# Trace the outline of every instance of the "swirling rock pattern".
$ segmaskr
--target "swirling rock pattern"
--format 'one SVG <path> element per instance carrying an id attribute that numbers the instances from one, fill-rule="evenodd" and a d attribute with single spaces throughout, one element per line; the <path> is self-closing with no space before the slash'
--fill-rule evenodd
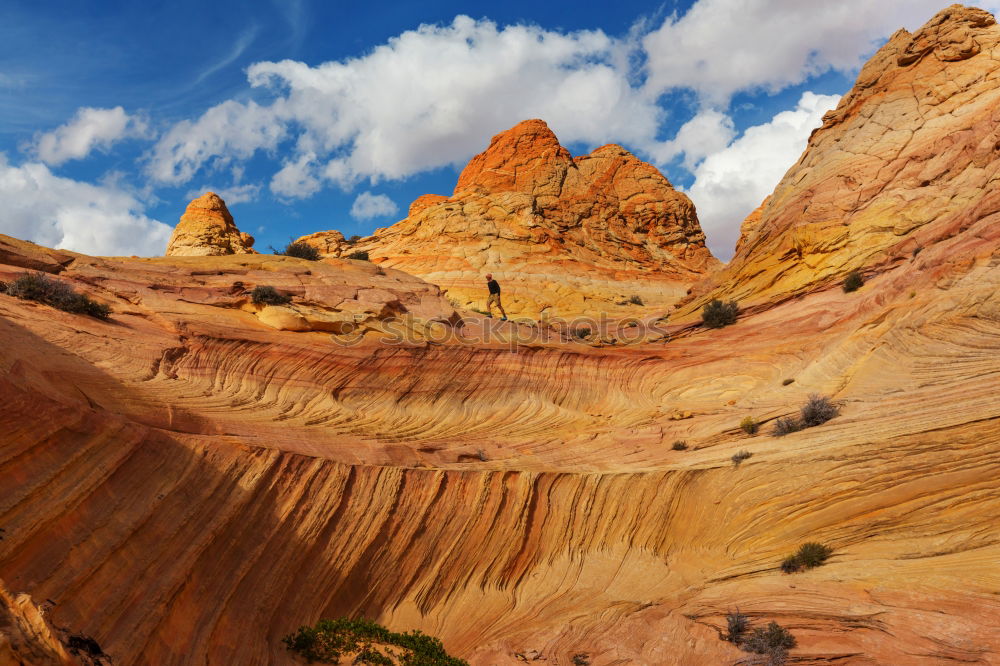
<path id="1" fill-rule="evenodd" d="M 248 286 L 260 277 L 321 303 L 351 283 L 358 292 L 380 277 L 360 262 L 241 257 L 96 259 L 2 239 L 6 258 L 0 280 L 55 257 L 61 279 L 114 306 L 108 323 L 0 295 L 0 481 L 0 577 L 12 593 L 52 602 L 51 623 L 91 636 L 120 664 L 291 664 L 280 637 L 323 616 L 362 613 L 400 630 L 422 628 L 477 665 L 514 663 L 513 654 L 534 649 L 559 662 L 586 651 L 596 664 L 717 664 L 741 655 L 716 635 L 735 606 L 759 622 L 777 620 L 796 634 L 799 658 L 846 663 L 991 663 L 1000 658 L 998 546 L 1000 391 L 1000 235 L 973 227 L 875 278 L 854 295 L 830 288 L 747 316 L 723 330 L 677 329 L 669 344 L 594 347 L 555 340 L 512 351 L 502 344 L 414 341 L 389 346 L 369 337 L 343 347 L 325 333 L 276 330 L 232 302 L 234 277 Z M 812 391 L 832 395 L 843 414 L 826 425 L 779 439 L 766 435 L 774 418 L 793 413 Z M 830 564 L 793 577 L 779 573 L 781 558 L 809 539 L 835 548 Z M 747 438 L 737 426 L 749 414 L 764 422 L 764 434 Z M 400 274 L 400 293 L 436 288 Z M 736 469 L 729 458 L 743 448 L 754 454 Z M 671 450 L 676 439 L 686 439 L 689 451 Z"/>
<path id="2" fill-rule="evenodd" d="M 899 30 L 862 69 L 855 85 L 811 137 L 806 151 L 744 228 L 733 260 L 685 310 L 698 308 L 707 297 L 734 297 L 748 304 L 775 302 L 840 280 L 851 270 L 879 271 L 974 226 L 996 225 L 1000 211 L 1000 154 L 1000 27 L 989 12 L 952 4 L 914 34 Z"/>

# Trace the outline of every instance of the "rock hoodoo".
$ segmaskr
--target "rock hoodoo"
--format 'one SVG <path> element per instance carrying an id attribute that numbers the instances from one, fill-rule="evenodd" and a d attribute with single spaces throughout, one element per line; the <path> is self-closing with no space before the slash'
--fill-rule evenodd
<path id="1" fill-rule="evenodd" d="M 635 312 L 636 306 L 627 299 L 637 295 L 646 305 L 666 306 L 685 292 L 687 285 L 718 264 L 706 247 L 693 204 L 656 169 L 617 145 L 606 145 L 583 157 L 572 157 L 542 120 L 527 120 L 494 137 L 487 150 L 473 158 L 462 172 L 452 196 L 425 195 L 412 202 L 408 218 L 363 240 L 357 247 L 368 252 L 372 260 L 417 275 L 444 288 L 462 304 L 483 306 L 483 274 L 492 271 L 503 284 L 507 309 L 512 313 L 534 315 L 543 312 L 561 316 L 607 312 Z"/>
<path id="2" fill-rule="evenodd" d="M 238 229 L 222 198 L 212 192 L 207 192 L 189 204 L 174 230 L 166 250 L 166 256 L 215 256 L 235 254 L 253 254 L 254 238 Z"/>

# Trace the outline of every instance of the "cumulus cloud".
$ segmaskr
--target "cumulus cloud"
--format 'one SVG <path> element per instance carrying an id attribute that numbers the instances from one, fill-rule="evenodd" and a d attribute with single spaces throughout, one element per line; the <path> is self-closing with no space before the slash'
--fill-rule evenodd
<path id="1" fill-rule="evenodd" d="M 73 159 L 82 159 L 95 150 L 107 150 L 114 143 L 125 138 L 144 136 L 148 130 L 144 121 L 126 113 L 122 106 L 108 109 L 81 107 L 70 121 L 50 132 L 37 134 L 30 149 L 41 161 L 53 166 L 62 164 Z"/>
<path id="2" fill-rule="evenodd" d="M 563 142 L 597 144 L 618 140 L 640 150 L 653 146 L 664 112 L 654 99 L 630 83 L 627 45 L 597 30 L 564 34 L 532 26 L 517 25 L 500 28 L 492 21 L 459 16 L 449 25 L 424 25 L 393 38 L 363 57 L 311 66 L 298 61 L 260 62 L 248 68 L 249 84 L 274 97 L 268 104 L 227 102 L 210 109 L 200 119 L 180 123 L 163 136 L 149 156 L 149 174 L 161 182 L 187 182 L 200 168 L 217 168 L 261 150 L 271 151 L 287 139 L 289 152 L 270 188 L 284 197 L 307 197 L 329 182 L 349 189 L 362 180 L 399 179 L 418 172 L 464 161 L 483 148 L 486 138 L 526 118 L 539 117 L 547 121 Z"/>
<path id="3" fill-rule="evenodd" d="M 694 170 L 695 180 L 688 193 L 696 205 L 701 225 L 707 236 L 710 249 L 720 259 L 727 260 L 732 256 L 743 219 L 771 193 L 789 168 L 794 164 L 805 149 L 810 132 L 821 124 L 822 116 L 838 104 L 840 97 L 804 92 L 795 109 L 779 112 L 767 123 L 751 127 L 727 147 L 705 158 Z"/>
<path id="4" fill-rule="evenodd" d="M 45 164 L 30 162 L 17 167 L 9 164 L 4 154 L 0 153 L 0 197 L 5 203 L 4 215 L 0 217 L 0 232 L 47 246 L 67 249 L 93 255 L 161 255 L 172 232 L 171 227 L 146 216 L 141 202 L 128 192 L 112 184 L 93 185 L 54 175 Z"/>
<path id="5" fill-rule="evenodd" d="M 358 195 L 354 202 L 350 211 L 350 215 L 355 219 L 364 220 L 387 217 L 396 214 L 399 210 L 397 204 L 387 196 L 381 194 L 375 195 L 368 191 Z"/>
<path id="6" fill-rule="evenodd" d="M 647 56 L 648 77 L 646 85 L 651 92 L 661 92 L 676 88 L 694 89 L 707 104 L 726 105 L 733 94 L 744 90 L 765 89 L 773 92 L 805 81 L 810 77 L 828 70 L 851 71 L 859 67 L 878 43 L 899 28 L 917 29 L 942 7 L 940 0 L 911 0 L 894 2 L 859 0 L 819 3 L 796 0 L 699 0 L 682 16 L 667 17 L 662 26 L 643 37 L 643 47 Z"/>
<path id="7" fill-rule="evenodd" d="M 651 156 L 660 164 L 668 163 L 679 154 L 684 154 L 683 166 L 690 171 L 707 156 L 726 148 L 736 135 L 734 123 L 730 117 L 716 109 L 706 109 L 697 114 L 680 128 L 674 138 L 651 151 Z"/>

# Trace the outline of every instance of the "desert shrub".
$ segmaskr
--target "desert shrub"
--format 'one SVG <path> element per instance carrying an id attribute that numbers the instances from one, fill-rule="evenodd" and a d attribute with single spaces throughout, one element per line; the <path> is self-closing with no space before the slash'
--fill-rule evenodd
<path id="1" fill-rule="evenodd" d="M 678 440 L 672 443 L 672 450 L 676 451 L 680 451 L 687 450 L 688 446 L 685 440 Z"/>
<path id="2" fill-rule="evenodd" d="M 803 427 L 812 427 L 821 425 L 834 418 L 839 414 L 839 408 L 827 397 L 814 394 L 809 396 L 807 403 L 800 409 L 801 420 Z"/>
<path id="3" fill-rule="evenodd" d="M 782 383 L 783 386 L 787 386 L 791 384 L 795 381 L 793 378 L 786 378 Z"/>
<path id="4" fill-rule="evenodd" d="M 747 435 L 753 435 L 757 433 L 759 429 L 759 423 L 755 420 L 753 416 L 746 416 L 740 423 L 740 427 Z"/>
<path id="5" fill-rule="evenodd" d="M 782 417 L 777 419 L 774 426 L 773 433 L 774 436 L 779 437 L 802 430 L 804 426 L 798 418 L 788 416 L 790 417 Z"/>
<path id="6" fill-rule="evenodd" d="M 111 311 L 110 306 L 95 301 L 85 295 L 77 293 L 66 283 L 53 279 L 42 273 L 23 273 L 12 282 L 6 286 L 6 292 L 10 295 L 25 300 L 35 301 L 74 314 L 83 314 L 104 320 L 109 318 Z"/>
<path id="7" fill-rule="evenodd" d="M 832 549 L 825 545 L 817 542 L 809 542 L 801 545 L 795 556 L 804 568 L 812 568 L 817 567 L 825 563 L 828 558 L 832 555 Z"/>
<path id="8" fill-rule="evenodd" d="M 0 281 L 0 293 L 6 293 L 7 291 L 8 285 L 5 281 Z"/>
<path id="9" fill-rule="evenodd" d="M 796 646 L 796 641 L 793 635 L 785 628 L 772 621 L 765 628 L 757 627 L 751 633 L 740 645 L 744 651 L 762 655 L 768 658 L 768 665 L 778 666 L 785 663 L 788 650 Z"/>
<path id="10" fill-rule="evenodd" d="M 794 573 L 806 569 L 818 567 L 825 563 L 833 553 L 832 549 L 825 545 L 817 542 L 809 542 L 801 545 L 796 553 L 785 558 L 780 565 L 781 570 L 785 573 Z"/>
<path id="11" fill-rule="evenodd" d="M 590 328 L 582 327 L 573 329 L 572 333 L 573 337 L 581 339 L 589 337 L 593 331 Z"/>
<path id="12" fill-rule="evenodd" d="M 357 251 L 349 254 L 348 257 L 349 259 L 358 260 L 369 261 L 369 253 L 366 251 Z"/>
<path id="13" fill-rule="evenodd" d="M 575 653 L 571 659 L 571 663 L 575 666 L 590 666 L 589 654 L 585 653 Z"/>
<path id="14" fill-rule="evenodd" d="M 357 243 L 360 239 L 361 241 L 362 236 L 356 234 L 351 236 L 346 241 L 352 244 Z"/>
<path id="15" fill-rule="evenodd" d="M 283 255 L 312 261 L 316 261 L 320 259 L 321 255 L 318 249 L 307 243 L 298 241 L 293 241 L 288 243 L 282 251 L 275 251 L 275 254 L 279 254 Z"/>
<path id="16" fill-rule="evenodd" d="M 711 328 L 720 328 L 735 323 L 739 310 L 736 301 L 725 302 L 715 299 L 704 306 L 702 312 L 703 324 Z"/>
<path id="17" fill-rule="evenodd" d="M 727 631 L 723 638 L 725 640 L 735 644 L 739 644 L 749 627 L 749 617 L 739 612 L 738 608 L 734 611 L 728 612 L 726 617 L 727 623 Z"/>
<path id="18" fill-rule="evenodd" d="M 731 456 L 731 460 L 734 466 L 738 466 L 745 460 L 752 457 L 752 453 L 745 450 L 741 450 Z"/>
<path id="19" fill-rule="evenodd" d="M 354 663 L 383 664 L 394 664 L 390 660 L 373 648 L 372 643 L 402 648 L 399 663 L 417 666 L 468 666 L 466 661 L 449 656 L 445 651 L 440 640 L 417 631 L 402 633 L 394 632 L 370 620 L 338 618 L 333 620 L 321 620 L 314 626 L 301 626 L 298 631 L 283 638 L 286 648 L 310 661 L 325 663 L 339 663 L 341 656 L 357 652 Z M 357 661 L 362 655 L 369 661 Z"/>
<path id="20" fill-rule="evenodd" d="M 783 559 L 780 566 L 782 572 L 789 574 L 797 572 L 802 569 L 802 565 L 794 554 Z"/>
<path id="21" fill-rule="evenodd" d="M 631 295 L 628 299 L 628 303 L 639 306 L 645 305 L 642 299 L 639 295 Z"/>
<path id="22" fill-rule="evenodd" d="M 864 280 L 860 271 L 854 270 L 847 275 L 842 286 L 844 292 L 847 293 L 854 292 L 864 285 Z"/>
<path id="23" fill-rule="evenodd" d="M 251 293 L 251 299 L 254 304 L 259 305 L 281 305 L 291 301 L 290 296 L 281 293 L 271 286 L 261 285 L 255 287 Z"/>

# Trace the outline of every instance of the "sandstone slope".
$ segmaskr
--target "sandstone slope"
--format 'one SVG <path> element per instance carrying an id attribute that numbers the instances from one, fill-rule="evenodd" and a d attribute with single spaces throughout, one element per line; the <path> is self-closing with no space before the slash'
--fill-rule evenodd
<path id="1" fill-rule="evenodd" d="M 954 5 L 940 12 L 913 35 L 900 29 L 863 68 L 854 87 L 824 119 L 823 126 L 814 132 L 804 153 L 757 212 L 745 224 L 735 257 L 718 277 L 698 290 L 752 304 L 771 303 L 837 282 L 854 268 L 873 274 L 902 263 L 929 264 L 938 261 L 918 252 L 962 233 L 997 225 L 1000 202 L 1000 27 L 987 11 Z M 688 312 L 704 303 L 704 296 L 692 302 Z"/>
<path id="2" fill-rule="evenodd" d="M 981 211 L 990 193 L 970 195 L 970 210 L 947 213 L 958 223 L 926 237 L 916 260 L 866 258 L 871 278 L 860 291 L 845 295 L 819 264 L 817 279 L 779 256 L 759 270 L 776 278 L 749 286 L 760 304 L 727 329 L 675 325 L 670 342 L 595 347 L 557 337 L 509 348 L 510 338 L 536 329 L 472 318 L 459 325 L 433 284 L 364 262 L 249 256 L 137 259 L 85 257 L 0 237 L 0 280 L 41 269 L 113 307 L 111 321 L 86 318 L 0 294 L 0 601 L 0 656 L 8 643 L 62 662 L 57 630 L 92 637 L 118 664 L 293 664 L 280 637 L 323 616 L 364 614 L 396 630 L 422 629 L 477 666 L 517 664 L 515 653 L 542 653 L 552 665 L 586 652 L 593 664 L 731 664 L 746 656 L 719 638 L 727 611 L 738 608 L 759 624 L 777 620 L 795 634 L 794 664 L 1000 664 L 1000 525 L 1000 456 L 1000 224 Z M 343 288 L 384 290 L 415 312 L 406 339 L 396 342 L 379 314 L 352 344 L 327 331 L 276 329 L 247 304 L 243 291 L 263 283 L 294 293 L 293 307 L 337 307 Z M 779 438 L 771 434 L 775 418 L 793 414 L 812 392 L 827 395 L 840 404 L 841 414 L 824 425 Z M 802 574 L 782 574 L 780 560 L 808 540 L 834 547 L 830 563 Z M 782 188 L 746 226 L 746 256 L 757 256 L 754 232 L 778 245 L 797 228 L 769 231 Z M 763 423 L 752 437 L 738 427 L 747 415 Z M 752 455 L 736 467 L 730 459 L 743 449 Z"/>
<path id="3" fill-rule="evenodd" d="M 656 169 L 617 145 L 606 145 L 585 156 L 573 158 L 542 120 L 527 120 L 494 137 L 487 150 L 473 158 L 460 175 L 452 197 L 425 195 L 413 202 L 406 219 L 359 242 L 352 250 L 367 251 L 373 261 L 414 274 L 442 287 L 462 306 L 481 308 L 485 305 L 484 275 L 491 272 L 503 285 L 505 306 L 510 314 L 560 316 L 641 313 L 642 307 L 628 301 L 633 296 L 660 312 L 684 294 L 689 284 L 718 264 L 706 247 L 693 204 Z M 300 238 L 337 257 L 344 249 L 341 235 L 332 231 L 334 243 L 322 233 Z"/>

